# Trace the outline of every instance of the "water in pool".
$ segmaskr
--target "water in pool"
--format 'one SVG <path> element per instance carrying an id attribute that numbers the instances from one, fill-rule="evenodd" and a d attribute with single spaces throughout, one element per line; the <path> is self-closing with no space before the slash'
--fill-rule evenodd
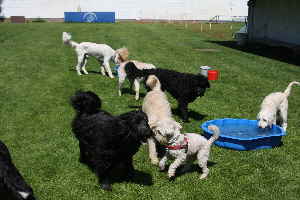
<path id="1" fill-rule="evenodd" d="M 254 126 L 242 125 L 235 125 L 233 126 L 229 126 L 223 127 L 222 126 L 220 130 L 222 135 L 227 136 L 235 137 L 240 138 L 245 138 L 262 137 L 267 136 L 271 134 L 274 134 L 274 130 L 269 128 L 263 129 Z"/>

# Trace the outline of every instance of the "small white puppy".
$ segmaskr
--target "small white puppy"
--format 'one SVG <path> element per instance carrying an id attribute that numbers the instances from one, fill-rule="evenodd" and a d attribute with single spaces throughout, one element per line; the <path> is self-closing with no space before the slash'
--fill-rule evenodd
<path id="1" fill-rule="evenodd" d="M 85 67 L 87 63 L 88 56 L 93 56 L 97 59 L 100 64 L 100 70 L 102 75 L 105 75 L 105 71 L 107 72 L 110 78 L 114 78 L 109 63 L 111 59 L 114 63 L 118 63 L 118 56 L 117 51 L 116 51 L 109 46 L 105 44 L 100 44 L 89 42 L 84 42 L 78 43 L 74 41 L 71 40 L 71 34 L 66 32 L 63 32 L 62 37 L 63 43 L 70 46 L 74 48 L 77 55 L 77 65 L 75 66 L 76 72 L 77 70 L 78 75 L 82 75 L 81 70 L 85 73 L 83 74 L 88 74 L 88 73 L 85 68 Z"/>
<path id="2" fill-rule="evenodd" d="M 152 164 L 157 165 L 159 161 L 157 154 L 156 147 L 156 141 L 162 145 L 167 144 L 167 138 L 162 135 L 167 135 L 171 134 L 180 133 L 181 125 L 175 121 L 172 117 L 171 108 L 169 103 L 165 94 L 161 89 L 161 85 L 157 77 L 151 74 L 147 79 L 146 84 L 151 90 L 146 95 L 143 102 L 142 108 L 143 112 L 147 114 L 148 119 L 150 128 L 154 131 L 154 137 L 148 139 L 149 151 L 149 156 Z"/>
<path id="3" fill-rule="evenodd" d="M 276 92 L 272 93 L 265 97 L 261 105 L 260 111 L 259 112 L 257 116 L 258 124 L 259 127 L 262 128 L 270 127 L 271 128 L 273 124 L 276 124 L 280 126 L 286 131 L 287 127 L 288 102 L 288 96 L 290 95 L 291 89 L 294 84 L 300 85 L 300 83 L 295 81 L 294 81 L 288 84 L 288 86 L 284 92 Z"/>
<path id="4" fill-rule="evenodd" d="M 208 141 L 206 138 L 198 134 L 194 133 L 188 133 L 182 134 L 180 133 L 170 134 L 162 131 L 163 137 L 167 137 L 168 143 L 166 147 L 166 152 L 162 159 L 160 160 L 159 164 L 160 170 L 165 170 L 166 161 L 170 158 L 175 158 L 174 162 L 170 165 L 168 171 L 168 175 L 170 179 L 174 179 L 176 170 L 178 167 L 184 164 L 188 161 L 193 161 L 197 159 L 199 167 L 202 169 L 202 174 L 200 177 L 200 179 L 206 178 L 210 170 L 207 167 L 207 163 L 209 156 L 211 147 L 215 140 L 217 140 L 220 134 L 220 131 L 218 127 L 214 125 L 207 127 L 214 133 Z"/>
<path id="5" fill-rule="evenodd" d="M 125 69 L 125 65 L 129 62 L 132 62 L 135 64 L 138 69 L 149 69 L 156 68 L 153 64 L 140 62 L 139 61 L 131 60 L 129 61 L 128 58 L 129 53 L 127 48 L 123 48 L 116 50 L 118 54 L 117 60 L 118 58 L 118 63 L 120 63 L 120 65 L 118 69 L 119 84 L 118 85 L 118 93 L 120 97 L 122 94 L 122 87 L 124 83 L 127 76 Z M 134 85 L 135 95 L 135 99 L 138 100 L 139 98 L 139 96 L 140 82 L 145 79 L 142 77 L 138 77 L 133 80 L 129 79 L 131 86 Z"/>

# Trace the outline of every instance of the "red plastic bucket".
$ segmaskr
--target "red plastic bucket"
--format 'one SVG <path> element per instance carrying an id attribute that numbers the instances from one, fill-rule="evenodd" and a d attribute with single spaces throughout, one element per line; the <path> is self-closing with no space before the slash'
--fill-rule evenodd
<path id="1" fill-rule="evenodd" d="M 208 80 L 218 80 L 219 73 L 218 70 L 208 70 Z"/>

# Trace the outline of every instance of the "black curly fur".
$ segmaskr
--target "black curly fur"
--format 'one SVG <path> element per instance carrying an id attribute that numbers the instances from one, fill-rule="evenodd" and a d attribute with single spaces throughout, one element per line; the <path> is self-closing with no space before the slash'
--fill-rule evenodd
<path id="1" fill-rule="evenodd" d="M 9 151 L 5 144 L 1 141 L 0 142 L 0 199 L 7 200 L 25 200 L 20 194 L 19 192 L 23 192 L 29 194 L 26 200 L 35 200 L 35 199 L 32 188 L 27 184 L 22 176 L 17 169 L 12 161 Z"/>
<path id="2" fill-rule="evenodd" d="M 113 116 L 105 111 L 101 110 L 101 100 L 95 93 L 88 91 L 89 92 L 78 91 L 71 99 L 71 104 L 77 113 L 72 123 L 72 130 L 75 136 L 79 140 L 80 154 L 80 162 L 85 163 L 91 170 L 95 172 L 99 179 L 99 184 L 102 180 L 102 188 L 106 190 L 111 190 L 111 185 L 110 185 L 113 174 L 110 173 L 116 166 L 125 166 L 125 173 L 131 175 L 134 171 L 132 160 L 133 155 L 137 152 L 142 142 L 144 142 L 153 134 L 148 124 L 147 116 L 141 111 L 133 111 L 117 116 Z"/>
<path id="3" fill-rule="evenodd" d="M 178 103 L 178 107 L 181 113 L 181 115 L 184 121 L 188 121 L 188 104 L 194 101 L 198 96 L 202 97 L 207 89 L 205 88 L 211 88 L 208 79 L 204 76 L 200 74 L 196 75 L 188 73 L 183 73 L 165 69 L 158 68 L 154 69 L 147 69 L 139 70 L 133 62 L 128 62 L 125 66 L 125 70 L 128 78 L 133 79 L 139 77 L 145 77 L 145 81 L 149 75 L 153 75 L 157 76 L 161 83 L 162 90 L 166 90 L 176 99 Z"/>

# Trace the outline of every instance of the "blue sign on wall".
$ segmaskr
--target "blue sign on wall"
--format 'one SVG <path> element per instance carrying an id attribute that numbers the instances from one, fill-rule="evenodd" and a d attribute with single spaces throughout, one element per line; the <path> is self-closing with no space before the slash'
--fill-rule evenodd
<path id="1" fill-rule="evenodd" d="M 102 22 L 115 23 L 115 12 L 64 12 L 64 21 L 67 22 L 82 22 L 97 23 Z"/>

